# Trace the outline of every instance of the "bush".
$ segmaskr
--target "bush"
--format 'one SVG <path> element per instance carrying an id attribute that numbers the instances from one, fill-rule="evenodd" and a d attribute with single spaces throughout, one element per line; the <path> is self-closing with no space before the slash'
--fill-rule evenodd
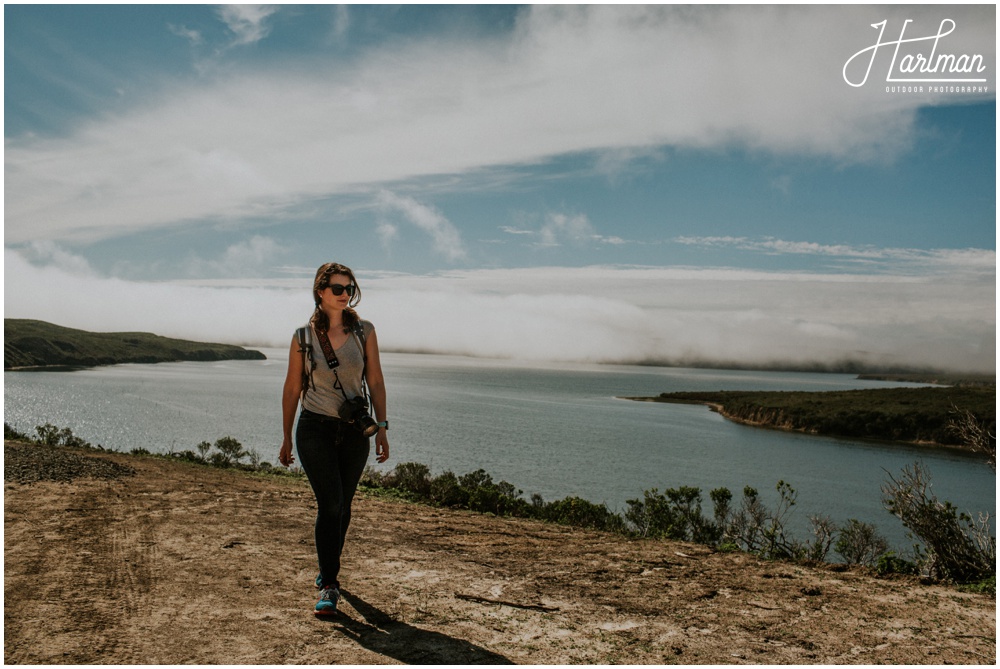
<path id="1" fill-rule="evenodd" d="M 541 508 L 544 519 L 570 526 L 609 531 L 621 531 L 625 529 L 624 521 L 619 515 L 611 511 L 603 504 L 599 505 L 575 496 L 571 496 L 561 500 L 546 504 Z"/>
<path id="2" fill-rule="evenodd" d="M 231 459 L 221 452 L 215 452 L 208 458 L 208 462 L 213 466 L 223 468 L 229 467 L 232 464 Z"/>
<path id="3" fill-rule="evenodd" d="M 431 482 L 429 477 L 430 471 L 427 465 L 413 462 L 397 464 L 391 476 L 391 486 L 404 491 L 412 493 L 425 498 L 430 496 Z"/>
<path id="4" fill-rule="evenodd" d="M 930 474 L 919 462 L 904 468 L 898 480 L 890 475 L 888 481 L 882 485 L 883 503 L 888 510 L 899 518 L 907 529 L 926 545 L 927 553 L 923 561 L 929 575 L 959 583 L 979 582 L 995 575 L 996 542 L 990 533 L 990 517 L 981 515 L 976 521 L 967 513 L 961 513 L 949 502 L 939 502 L 930 491 Z"/>
<path id="5" fill-rule="evenodd" d="M 386 480 L 387 476 L 370 465 L 367 465 L 364 470 L 359 484 L 364 487 L 375 488 L 384 488 L 387 484 Z"/>
<path id="6" fill-rule="evenodd" d="M 804 545 L 803 557 L 809 561 L 822 562 L 826 560 L 838 529 L 835 523 L 828 516 L 809 516 L 814 538 L 812 542 Z"/>
<path id="7" fill-rule="evenodd" d="M 643 500 L 629 500 L 625 518 L 640 536 L 666 538 L 698 542 L 713 545 L 722 537 L 722 526 L 707 519 L 702 515 L 700 488 L 684 486 L 676 489 L 667 489 L 662 495 L 655 489 L 645 491 Z M 715 518 L 725 518 L 728 514 L 728 501 L 732 494 L 726 489 L 722 488 L 711 491 L 712 499 L 716 503 Z"/>
<path id="8" fill-rule="evenodd" d="M 984 419 L 979 419 L 972 411 L 952 405 L 952 418 L 948 421 L 947 429 L 956 436 L 960 443 L 971 449 L 987 456 L 989 465 L 995 470 L 996 466 L 995 457 L 996 446 L 995 423 Z"/>
<path id="9" fill-rule="evenodd" d="M 206 460 L 211 449 L 211 444 L 207 441 L 201 441 L 197 446 L 198 451 L 202 460 Z"/>
<path id="10" fill-rule="evenodd" d="M 28 435 L 17 430 L 4 421 L 4 440 L 23 441 L 30 441 L 30 437 Z"/>
<path id="11" fill-rule="evenodd" d="M 104 450 L 102 446 L 95 446 L 74 434 L 70 428 L 59 428 L 47 422 L 44 426 L 36 426 L 36 431 L 38 438 L 32 441 L 41 445 Z"/>
<path id="12" fill-rule="evenodd" d="M 840 531 L 835 547 L 836 552 L 842 556 L 847 563 L 873 567 L 889 548 L 887 540 L 879 534 L 873 525 L 852 518 L 848 520 L 848 525 Z"/>
<path id="13" fill-rule="evenodd" d="M 741 507 L 732 517 L 722 534 L 722 541 L 734 544 L 745 551 L 759 555 L 767 559 L 803 559 L 811 553 L 808 547 L 794 540 L 786 529 L 786 523 L 796 502 L 797 492 L 783 480 L 779 480 L 776 488 L 779 494 L 779 502 L 775 510 L 771 511 L 761 501 L 757 490 L 750 486 L 744 488 Z"/>
<path id="14" fill-rule="evenodd" d="M 430 498 L 433 503 L 448 507 L 467 507 L 469 499 L 468 491 L 462 488 L 456 475 L 452 471 L 447 471 L 442 474 L 431 481 L 430 488 Z"/>
<path id="15" fill-rule="evenodd" d="M 222 466 L 228 466 L 232 464 L 237 463 L 244 457 L 248 455 L 247 451 L 243 450 L 242 445 L 239 441 L 229 436 L 216 440 L 215 446 L 219 453 L 213 454 L 212 460 L 213 464 L 219 463 Z"/>
<path id="16" fill-rule="evenodd" d="M 59 435 L 59 429 L 49 423 L 44 424 L 46 425 L 36 426 L 36 433 L 39 435 L 37 441 L 43 445 L 52 446 L 58 445 Z"/>
<path id="17" fill-rule="evenodd" d="M 918 566 L 914 563 L 897 556 L 894 552 L 890 551 L 882 554 L 877 560 L 875 566 L 875 570 L 879 575 L 900 574 L 916 574 L 920 572 Z"/>
<path id="18" fill-rule="evenodd" d="M 508 482 L 493 483 L 491 479 L 481 485 L 467 490 L 468 494 L 468 509 L 483 513 L 492 513 L 496 515 L 525 515 L 523 509 L 528 505 L 519 498 L 521 491 L 516 489 Z"/>

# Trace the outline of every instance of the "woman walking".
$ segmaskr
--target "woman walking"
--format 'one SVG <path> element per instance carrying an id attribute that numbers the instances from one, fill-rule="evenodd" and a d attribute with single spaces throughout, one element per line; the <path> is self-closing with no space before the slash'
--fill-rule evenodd
<path id="1" fill-rule="evenodd" d="M 292 432 L 297 409 L 302 404 L 294 439 L 298 455 L 315 495 L 318 507 L 315 529 L 315 541 L 319 565 L 316 583 L 321 595 L 314 611 L 319 615 L 335 613 L 339 597 L 341 556 L 351 516 L 351 504 L 370 452 L 370 436 L 375 436 L 377 462 L 385 462 L 390 455 L 387 435 L 386 396 L 375 330 L 371 323 L 360 318 L 354 308 L 360 301 L 361 293 L 352 270 L 340 264 L 326 263 L 319 268 L 314 279 L 313 294 L 316 308 L 308 324 L 297 331 L 292 341 L 282 399 L 283 439 L 278 460 L 284 467 L 294 462 Z M 372 418 L 365 400 L 365 384 L 371 399 Z"/>

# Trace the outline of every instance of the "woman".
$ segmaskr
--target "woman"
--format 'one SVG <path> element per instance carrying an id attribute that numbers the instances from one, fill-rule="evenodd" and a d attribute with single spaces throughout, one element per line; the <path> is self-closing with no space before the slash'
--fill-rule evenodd
<path id="1" fill-rule="evenodd" d="M 386 396 L 376 335 L 371 322 L 361 320 L 353 308 L 360 301 L 361 293 L 353 272 L 343 265 L 328 262 L 319 268 L 314 279 L 313 292 L 316 308 L 308 325 L 293 336 L 282 399 L 283 439 L 278 460 L 285 467 L 295 461 L 292 452 L 292 430 L 300 400 L 302 408 L 295 434 L 295 441 L 302 466 L 314 491 L 318 507 L 315 529 L 315 540 L 320 572 L 315 581 L 321 592 L 315 614 L 335 614 L 339 596 L 340 559 L 351 515 L 351 504 L 370 452 L 369 438 L 362 430 L 376 431 L 376 460 L 381 463 L 390 457 L 387 437 Z M 367 383 L 375 420 L 363 408 L 358 414 L 356 398 L 364 397 L 363 381 Z"/>

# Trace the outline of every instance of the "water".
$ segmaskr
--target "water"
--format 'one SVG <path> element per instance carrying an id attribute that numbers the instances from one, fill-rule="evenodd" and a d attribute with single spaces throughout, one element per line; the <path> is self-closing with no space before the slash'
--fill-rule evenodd
<path id="1" fill-rule="evenodd" d="M 851 375 L 707 370 L 623 366 L 517 363 L 444 356 L 383 353 L 382 358 L 388 386 L 392 460 L 378 469 L 388 470 L 398 462 L 423 462 L 436 474 L 446 470 L 461 474 L 479 469 L 549 501 L 576 495 L 620 511 L 647 489 L 693 486 L 703 489 L 706 512 L 710 510 L 707 491 L 725 485 L 738 497 L 746 484 L 755 487 L 769 504 L 776 502 L 775 484 L 784 479 L 800 493 L 792 523 L 797 537 L 808 538 L 807 515 L 824 513 L 840 523 L 852 517 L 875 524 L 897 549 L 911 545 L 900 524 L 881 508 L 880 487 L 887 477 L 919 459 L 930 468 L 936 495 L 970 511 L 995 511 L 995 475 L 980 459 L 945 450 L 842 440 L 742 427 L 701 406 L 632 402 L 617 396 L 650 396 L 680 390 L 834 390 L 902 385 L 856 379 Z M 4 420 L 25 433 L 46 422 L 68 428 L 86 440 L 125 452 L 140 446 L 156 453 L 192 449 L 200 442 L 231 436 L 273 463 L 281 440 L 280 394 L 287 362 L 286 350 L 265 350 L 269 360 L 115 366 L 69 372 L 5 372 Z"/>

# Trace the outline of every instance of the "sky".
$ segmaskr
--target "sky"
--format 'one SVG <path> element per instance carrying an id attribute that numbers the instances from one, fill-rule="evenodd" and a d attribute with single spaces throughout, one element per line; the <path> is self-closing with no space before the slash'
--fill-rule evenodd
<path id="1" fill-rule="evenodd" d="M 362 291 L 361 314 L 375 324 L 382 349 L 550 361 L 852 369 L 901 368 L 996 372 L 996 9 L 991 5 L 704 6 L 22 5 L 4 6 L 5 166 L 4 217 L 4 315 L 99 331 L 132 331 L 265 347 L 285 347 L 312 310 L 310 287 L 316 267 L 332 260 L 354 268 Z"/>

